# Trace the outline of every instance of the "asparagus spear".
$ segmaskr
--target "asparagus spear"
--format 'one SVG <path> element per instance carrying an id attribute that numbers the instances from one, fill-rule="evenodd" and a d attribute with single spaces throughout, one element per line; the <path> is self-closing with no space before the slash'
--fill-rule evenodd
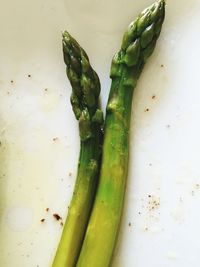
<path id="1" fill-rule="evenodd" d="M 112 83 L 109 97 L 107 105 L 104 133 L 103 153 L 101 170 L 98 187 L 94 203 L 80 255 L 76 267 L 106 267 L 110 266 L 113 252 L 119 228 L 120 220 L 122 212 L 126 181 L 128 170 L 129 146 L 129 134 L 131 111 L 133 91 L 146 61 L 153 51 L 160 33 L 164 18 L 165 8 L 165 4 L 164 0 L 159 0 L 142 12 L 130 25 L 124 35 L 120 51 L 114 57 L 111 66 L 111 75 Z"/>
<path id="2" fill-rule="evenodd" d="M 72 88 L 71 103 L 75 116 L 79 123 L 79 130 L 81 142 L 77 177 L 73 196 L 68 211 L 68 215 L 64 227 L 62 235 L 52 267 L 73 267 L 76 263 L 82 243 L 93 202 L 95 192 L 98 179 L 101 158 L 102 142 L 102 132 L 103 114 L 99 107 L 100 82 L 96 73 L 92 68 L 86 53 L 72 36 L 67 32 L 63 32 L 63 47 L 64 61 L 67 67 L 67 75 L 70 81 Z"/>

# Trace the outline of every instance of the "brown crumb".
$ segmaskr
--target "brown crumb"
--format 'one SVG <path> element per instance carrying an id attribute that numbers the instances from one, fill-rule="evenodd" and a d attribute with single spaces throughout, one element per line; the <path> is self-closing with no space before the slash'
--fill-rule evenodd
<path id="1" fill-rule="evenodd" d="M 161 63 L 161 67 L 164 67 L 163 63 L 162 65 Z"/>
<path id="2" fill-rule="evenodd" d="M 149 108 L 147 108 L 146 107 L 145 112 L 148 112 L 149 110 Z"/>
<path id="3" fill-rule="evenodd" d="M 14 83 L 14 81 L 12 80 L 9 82 Z"/>
<path id="4" fill-rule="evenodd" d="M 53 139 L 54 142 L 58 141 L 58 137 L 56 137 L 54 138 Z"/>
<path id="5" fill-rule="evenodd" d="M 31 76 L 29 73 L 28 75 L 29 79 Z"/>
<path id="6" fill-rule="evenodd" d="M 152 99 L 155 99 L 156 97 L 156 95 L 154 95 L 153 94 Z"/>
<path id="7" fill-rule="evenodd" d="M 49 208 L 46 208 L 46 212 L 50 211 L 49 210 Z"/>
<path id="8" fill-rule="evenodd" d="M 48 90 L 48 88 L 43 89 L 47 92 Z"/>
<path id="9" fill-rule="evenodd" d="M 63 222 L 60 222 L 60 225 L 63 226 Z"/>
<path id="10" fill-rule="evenodd" d="M 71 177 L 72 176 L 72 172 L 69 172 L 69 176 Z"/>
<path id="11" fill-rule="evenodd" d="M 131 226 L 131 222 L 130 221 L 128 225 L 129 225 L 130 228 Z"/>
<path id="12" fill-rule="evenodd" d="M 42 223 L 46 221 L 45 220 L 44 218 L 42 219 L 41 220 Z"/>
<path id="13" fill-rule="evenodd" d="M 62 219 L 61 216 L 55 213 L 54 215 L 53 213 L 53 217 L 58 221 Z"/>

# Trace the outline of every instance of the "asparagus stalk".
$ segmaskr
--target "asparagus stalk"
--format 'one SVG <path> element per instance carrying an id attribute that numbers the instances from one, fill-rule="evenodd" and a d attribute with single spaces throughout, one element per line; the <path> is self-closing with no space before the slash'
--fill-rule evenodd
<path id="1" fill-rule="evenodd" d="M 160 33 L 165 13 L 165 4 L 164 0 L 159 0 L 142 12 L 130 25 L 124 35 L 120 51 L 114 57 L 111 66 L 111 75 L 112 83 L 109 97 L 107 105 L 104 133 L 103 153 L 101 170 L 98 187 L 94 203 L 80 255 L 76 267 L 106 267 L 110 266 L 119 228 L 123 205 L 126 181 L 128 170 L 129 146 L 129 135 L 132 100 L 133 92 L 144 65 L 146 61 L 153 51 Z"/>
<path id="2" fill-rule="evenodd" d="M 56 255 L 54 259 L 52 267 L 71 267 L 75 266 L 83 240 L 93 201 L 96 190 L 101 159 L 102 141 L 102 132 L 103 114 L 99 107 L 100 82 L 96 73 L 92 68 L 86 53 L 72 36 L 67 32 L 63 32 L 63 47 L 64 61 L 67 67 L 67 75 L 70 81 L 72 88 L 71 103 L 76 118 L 79 122 L 79 126 L 80 140 L 81 138 L 77 178 L 73 195 L 68 211 L 68 213 Z"/>

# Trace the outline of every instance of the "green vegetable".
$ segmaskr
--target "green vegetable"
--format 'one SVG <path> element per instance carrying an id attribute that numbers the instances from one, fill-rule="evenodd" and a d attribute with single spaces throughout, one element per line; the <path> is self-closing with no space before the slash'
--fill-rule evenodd
<path id="1" fill-rule="evenodd" d="M 73 110 L 77 120 L 79 121 L 79 129 L 81 144 L 78 168 L 78 172 L 73 196 L 68 211 L 68 215 L 64 227 L 62 235 L 52 267 L 71 267 L 75 266 L 80 250 L 86 229 L 95 193 L 98 180 L 101 159 L 102 143 L 102 134 L 103 114 L 99 107 L 100 82 L 96 73 L 92 68 L 86 53 L 68 32 L 63 32 L 63 46 L 64 60 L 67 67 L 67 75 L 70 81 L 72 88 L 71 102 Z"/>
<path id="2" fill-rule="evenodd" d="M 100 178 L 94 204 L 89 222 L 78 262 L 76 267 L 106 267 L 110 266 L 113 252 L 117 237 L 122 213 L 128 167 L 129 149 L 129 134 L 131 111 L 133 92 L 144 65 L 146 61 L 153 51 L 160 33 L 165 13 L 165 4 L 164 0 L 159 0 L 142 12 L 135 21 L 131 23 L 124 35 L 120 51 L 114 56 L 111 67 L 111 75 L 112 83 L 109 97 L 107 105 L 106 117 L 104 131 L 104 138 L 102 162 Z"/>

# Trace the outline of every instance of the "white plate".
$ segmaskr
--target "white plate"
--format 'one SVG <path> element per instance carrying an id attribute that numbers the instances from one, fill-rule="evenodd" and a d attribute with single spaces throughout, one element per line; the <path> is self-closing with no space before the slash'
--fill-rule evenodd
<path id="1" fill-rule="evenodd" d="M 109 0 L 95 1 L 43 0 L 27 1 L 23 0 L 2 2 L 0 16 L 0 167 L 0 267 L 45 267 L 50 266 L 63 227 L 55 219 L 52 214 L 57 213 L 65 219 L 75 180 L 79 148 L 78 128 L 69 101 L 71 89 L 65 74 L 65 68 L 62 57 L 61 38 L 61 31 L 66 29 L 76 38 L 89 54 L 92 64 L 99 74 L 102 85 L 102 102 L 105 109 L 110 84 L 109 69 L 112 56 L 118 50 L 124 30 L 137 14 L 152 2 L 148 0 Z M 200 27 L 200 0 L 168 0 L 164 27 L 155 52 L 145 67 L 141 78 L 134 95 L 131 132 L 131 153 L 129 177 L 127 185 L 126 200 L 119 240 L 115 254 L 113 267 L 142 267 L 146 266 L 163 267 L 199 267 L 200 225 L 200 90 Z M 42 224 L 41 219 L 46 219 Z"/>

